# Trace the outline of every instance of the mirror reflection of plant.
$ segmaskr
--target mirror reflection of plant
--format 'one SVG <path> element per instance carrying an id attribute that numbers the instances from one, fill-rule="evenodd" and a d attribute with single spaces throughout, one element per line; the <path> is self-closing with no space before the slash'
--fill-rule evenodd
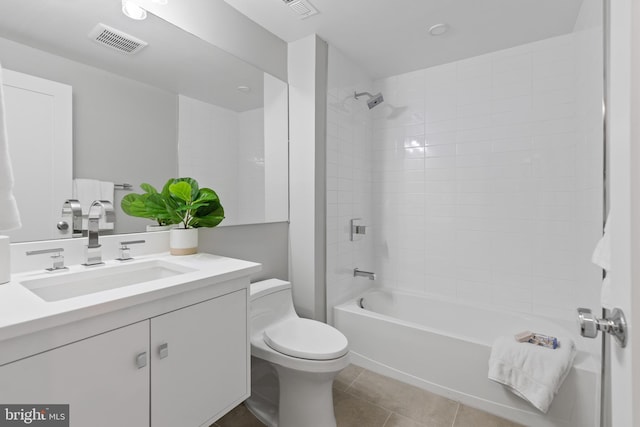
<path id="1" fill-rule="evenodd" d="M 131 216 L 150 219 L 156 221 L 158 225 L 162 226 L 175 224 L 166 210 L 164 198 L 153 186 L 147 183 L 143 183 L 139 186 L 144 190 L 143 194 L 130 193 L 123 197 L 121 203 L 121 207 L 124 212 Z"/>
<path id="2" fill-rule="evenodd" d="M 224 210 L 216 193 L 211 188 L 200 188 L 197 181 L 191 178 L 172 178 L 167 181 L 160 193 L 150 184 L 141 184 L 141 188 L 145 190 L 145 194 L 130 194 L 124 197 L 121 204 L 124 212 L 133 216 L 154 219 L 161 225 L 180 224 L 182 228 L 216 227 L 224 218 Z"/>

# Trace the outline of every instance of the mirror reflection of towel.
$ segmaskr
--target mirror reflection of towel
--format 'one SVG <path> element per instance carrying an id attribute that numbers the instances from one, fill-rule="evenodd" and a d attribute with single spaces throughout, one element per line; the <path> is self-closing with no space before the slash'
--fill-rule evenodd
<path id="1" fill-rule="evenodd" d="M 22 227 L 17 204 L 13 192 L 13 184 L 14 182 L 9 152 L 8 139 L 5 122 L 5 116 L 4 93 L 2 82 L 2 69 L 0 65 L 0 230 L 8 231 Z"/>
<path id="2" fill-rule="evenodd" d="M 612 212 L 610 211 L 605 224 L 603 236 L 602 237 L 597 244 L 592 256 L 592 262 L 596 265 L 605 270 L 606 274 L 602 284 L 601 295 L 601 303 L 603 308 L 612 309 L 614 308 L 611 302 L 611 282 L 608 272 L 611 266 L 611 234 Z"/>
<path id="3" fill-rule="evenodd" d="M 82 207 L 83 221 L 83 230 L 87 230 L 87 218 L 89 209 L 94 200 L 106 200 L 113 203 L 114 197 L 114 182 L 102 181 L 90 179 L 77 178 L 73 180 L 73 198 L 79 201 Z M 110 230 L 114 229 L 114 224 L 106 222 L 102 216 L 99 225 L 99 229 L 104 230 Z"/>

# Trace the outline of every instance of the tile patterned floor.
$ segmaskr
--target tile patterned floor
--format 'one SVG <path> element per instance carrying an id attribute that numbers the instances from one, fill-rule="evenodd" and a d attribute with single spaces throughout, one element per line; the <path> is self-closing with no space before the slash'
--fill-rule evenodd
<path id="1" fill-rule="evenodd" d="M 519 425 L 401 382 L 351 364 L 338 375 L 334 383 L 334 406 L 338 427 L 519 427 Z M 210 427 L 265 427 L 241 404 L 224 417 Z"/>

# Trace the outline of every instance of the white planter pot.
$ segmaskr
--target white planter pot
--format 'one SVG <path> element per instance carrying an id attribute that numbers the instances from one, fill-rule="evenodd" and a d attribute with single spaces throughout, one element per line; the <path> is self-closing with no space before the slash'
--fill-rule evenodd
<path id="1" fill-rule="evenodd" d="M 188 255 L 197 253 L 198 245 L 198 229 L 194 228 L 187 229 L 181 228 L 172 228 L 170 231 L 170 253 L 173 255 Z"/>
<path id="2" fill-rule="evenodd" d="M 147 225 L 146 227 L 146 231 L 148 232 L 165 231 L 169 230 L 174 227 L 176 226 L 174 225 Z"/>

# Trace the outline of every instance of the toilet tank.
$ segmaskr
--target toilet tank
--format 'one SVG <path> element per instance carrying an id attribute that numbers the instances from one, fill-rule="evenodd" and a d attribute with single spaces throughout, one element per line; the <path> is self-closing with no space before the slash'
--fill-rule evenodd
<path id="1" fill-rule="evenodd" d="M 277 279 L 271 279 L 250 284 L 250 306 L 251 334 L 260 333 L 268 326 L 290 317 L 297 317 L 293 304 L 291 288 L 291 283 Z"/>

